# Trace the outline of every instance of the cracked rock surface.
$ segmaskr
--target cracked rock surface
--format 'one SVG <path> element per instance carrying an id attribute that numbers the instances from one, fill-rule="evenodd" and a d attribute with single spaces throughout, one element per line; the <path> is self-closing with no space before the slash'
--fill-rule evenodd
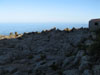
<path id="1" fill-rule="evenodd" d="M 52 29 L 52 30 L 39 33 L 34 32 L 23 34 L 23 36 L 18 38 L 10 39 L 4 39 L 0 40 L 0 75 L 100 75 L 100 64 L 95 65 L 90 61 L 91 59 L 91 55 L 90 57 L 85 49 L 80 49 L 79 45 L 82 44 L 88 45 L 92 44 L 93 41 L 90 38 L 91 35 L 88 29 L 78 29 L 73 31 L 67 32 L 69 31 L 63 31 Z"/>

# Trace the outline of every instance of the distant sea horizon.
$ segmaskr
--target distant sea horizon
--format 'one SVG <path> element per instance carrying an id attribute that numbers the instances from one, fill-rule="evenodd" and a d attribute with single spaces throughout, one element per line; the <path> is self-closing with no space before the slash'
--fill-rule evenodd
<path id="1" fill-rule="evenodd" d="M 11 31 L 12 32 L 14 33 L 17 32 L 20 34 L 23 34 L 25 32 L 37 32 L 35 31 L 41 32 L 43 30 L 48 30 L 55 27 L 58 29 L 62 30 L 66 28 L 68 28 L 72 29 L 73 27 L 78 28 L 82 28 L 80 27 L 87 28 L 88 26 L 88 24 L 74 24 L 68 23 L 70 24 L 66 23 L 26 23 L 28 24 L 20 23 L 15 23 L 11 24 L 7 23 L 9 24 L 5 23 L 6 24 L 2 23 L 1 25 L 0 23 L 0 35 L 9 35 Z"/>

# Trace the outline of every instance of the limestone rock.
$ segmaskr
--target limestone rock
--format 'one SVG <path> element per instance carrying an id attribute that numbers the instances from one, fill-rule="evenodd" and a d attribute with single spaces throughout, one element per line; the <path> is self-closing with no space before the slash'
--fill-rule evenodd
<path id="1" fill-rule="evenodd" d="M 77 69 L 73 69 L 71 70 L 67 70 L 63 72 L 63 75 L 80 75 L 79 71 Z"/>

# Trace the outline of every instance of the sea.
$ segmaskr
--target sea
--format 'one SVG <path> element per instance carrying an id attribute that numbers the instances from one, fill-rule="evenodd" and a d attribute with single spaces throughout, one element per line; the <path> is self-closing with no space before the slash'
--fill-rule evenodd
<path id="1" fill-rule="evenodd" d="M 18 32 L 19 34 L 23 34 L 25 32 L 37 32 L 35 31 L 41 32 L 43 30 L 48 30 L 55 27 L 58 29 L 62 30 L 66 28 L 70 28 L 70 29 L 74 27 L 77 28 L 82 28 L 80 27 L 87 28 L 88 26 L 88 24 L 78 24 L 64 23 L 4 23 L 6 24 L 2 23 L 1 25 L 0 23 L 0 35 L 9 35 L 11 31 L 13 33 Z"/>

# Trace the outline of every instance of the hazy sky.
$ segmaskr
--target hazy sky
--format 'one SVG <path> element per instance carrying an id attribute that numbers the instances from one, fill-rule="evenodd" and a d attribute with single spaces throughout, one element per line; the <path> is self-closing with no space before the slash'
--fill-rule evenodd
<path id="1" fill-rule="evenodd" d="M 100 18 L 100 0 L 0 0 L 0 23 L 26 23 L 43 22 L 58 22 L 75 23 L 86 23 L 92 18 Z"/>

